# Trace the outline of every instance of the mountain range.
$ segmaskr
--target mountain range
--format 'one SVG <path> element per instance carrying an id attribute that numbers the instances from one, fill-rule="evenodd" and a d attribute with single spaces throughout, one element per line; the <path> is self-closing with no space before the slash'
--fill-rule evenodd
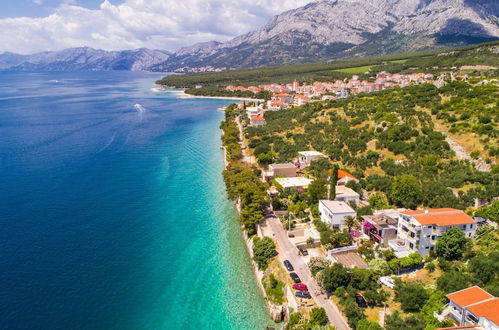
<path id="1" fill-rule="evenodd" d="M 108 52 L 86 48 L 69 49 L 59 52 L 47 52 L 31 55 L 0 54 L 0 69 L 25 70 L 143 70 L 173 72 L 198 72 L 333 60 L 342 58 L 381 55 L 469 44 L 499 39 L 499 1 L 494 0 L 330 0 L 314 2 L 302 7 L 288 11 L 274 17 L 262 28 L 225 42 L 210 41 L 183 48 L 172 54 L 165 51 L 141 49 L 132 51 Z"/>

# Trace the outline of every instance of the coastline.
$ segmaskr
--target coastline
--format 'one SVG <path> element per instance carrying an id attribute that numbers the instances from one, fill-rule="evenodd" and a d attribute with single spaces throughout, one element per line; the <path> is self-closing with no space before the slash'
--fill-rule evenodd
<path id="1" fill-rule="evenodd" d="M 243 101 L 256 102 L 262 102 L 265 100 L 261 99 L 251 98 L 240 97 L 218 96 L 214 96 L 194 95 L 186 93 L 184 89 L 170 88 L 173 89 L 175 90 L 170 91 L 166 89 L 161 89 L 165 87 L 169 88 L 171 87 L 169 87 L 155 84 L 157 85 L 155 86 L 160 86 L 161 88 L 156 87 L 152 88 L 151 89 L 152 92 L 159 93 L 173 93 L 177 94 L 180 98 L 189 98 L 208 99 L 231 100 Z"/>
<path id="2" fill-rule="evenodd" d="M 269 300 L 263 284 L 262 280 L 265 275 L 264 271 L 260 270 L 253 258 L 253 239 L 249 234 L 247 229 L 245 229 L 241 226 L 239 226 L 241 231 L 246 248 L 257 284 L 266 307 L 267 313 L 273 322 L 279 323 L 286 322 L 287 316 L 287 304 L 278 305 L 270 301 Z M 224 165 L 224 170 L 226 170 L 230 164 L 226 147 L 222 142 L 221 149 L 223 149 Z M 238 215 L 241 214 L 241 209 L 240 198 L 236 201 L 232 201 Z M 260 237 L 261 229 L 257 223 L 256 235 Z M 221 138 L 224 134 L 223 130 L 221 132 Z"/>

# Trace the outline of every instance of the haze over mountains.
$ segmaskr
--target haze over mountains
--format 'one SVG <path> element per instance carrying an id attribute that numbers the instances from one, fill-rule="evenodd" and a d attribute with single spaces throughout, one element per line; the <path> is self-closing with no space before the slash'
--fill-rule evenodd
<path id="1" fill-rule="evenodd" d="M 261 29 L 237 37 L 225 43 L 211 41 L 183 48 L 172 54 L 166 51 L 142 49 L 129 51 L 109 52 L 82 47 L 56 52 L 45 52 L 32 55 L 0 54 L 0 69 L 23 70 L 141 70 L 186 72 L 253 67 L 319 61 L 341 58 L 406 52 L 494 40 L 499 38 L 499 2 L 494 0 L 333 0 L 316 2 L 277 15 Z"/>

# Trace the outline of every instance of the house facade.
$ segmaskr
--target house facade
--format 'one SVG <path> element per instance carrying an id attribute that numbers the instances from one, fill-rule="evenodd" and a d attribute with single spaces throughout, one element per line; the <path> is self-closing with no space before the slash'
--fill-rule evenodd
<path id="1" fill-rule="evenodd" d="M 345 228 L 345 218 L 348 216 L 356 217 L 356 211 L 352 208 L 346 203 L 342 201 L 324 200 L 319 200 L 319 209 L 321 220 L 322 221 L 327 224 L 334 229 L 341 229 Z"/>
<path id="2" fill-rule="evenodd" d="M 388 246 L 388 241 L 396 239 L 397 237 L 398 217 L 390 214 L 378 214 L 374 215 L 367 215 L 362 217 L 364 221 L 362 225 L 362 229 L 363 233 L 367 235 L 373 241 L 384 246 Z"/>
<path id="3" fill-rule="evenodd" d="M 309 166 L 312 161 L 325 157 L 325 155 L 319 152 L 315 151 L 302 151 L 297 154 L 299 155 L 297 161 L 300 165 L 300 167 L 304 167 Z"/>
<path id="4" fill-rule="evenodd" d="M 499 330 L 499 299 L 490 294 L 486 291 L 477 286 L 473 286 L 447 295 L 449 302 L 448 308 L 451 316 L 459 326 L 478 325 L 482 326 L 484 329 Z"/>
<path id="5" fill-rule="evenodd" d="M 268 168 L 268 170 L 265 174 L 266 178 L 279 177 L 296 177 L 297 171 L 297 169 L 295 165 L 291 163 L 288 163 L 284 164 L 270 164 Z"/>
<path id="6" fill-rule="evenodd" d="M 351 189 L 345 186 L 335 186 L 336 194 L 335 200 L 340 201 L 347 202 L 345 203 L 353 202 L 357 204 L 358 204 L 360 200 L 360 196 L 358 193 Z"/>
<path id="7" fill-rule="evenodd" d="M 474 236 L 477 228 L 476 221 L 460 210 L 449 208 L 442 208 L 440 209 L 418 210 L 410 210 L 401 212 L 398 221 L 398 238 L 404 241 L 406 248 L 412 252 L 416 252 L 423 256 L 428 255 L 435 247 L 437 241 L 440 236 L 451 228 L 455 227 L 462 231 L 467 239 Z"/>

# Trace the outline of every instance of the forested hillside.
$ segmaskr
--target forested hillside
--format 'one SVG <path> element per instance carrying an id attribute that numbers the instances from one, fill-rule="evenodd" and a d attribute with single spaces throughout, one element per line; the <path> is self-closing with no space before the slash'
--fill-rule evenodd
<path id="1" fill-rule="evenodd" d="M 299 151 L 313 149 L 328 155 L 331 161 L 350 171 L 361 180 L 361 186 L 368 191 L 384 193 L 392 204 L 402 207 L 413 208 L 422 205 L 426 207 L 453 207 L 462 209 L 473 205 L 475 198 L 490 200 L 499 195 L 499 167 L 493 166 L 492 172 L 479 172 L 467 161 L 458 160 L 445 139 L 445 135 L 435 129 L 435 116 L 457 134 L 475 134 L 483 144 L 483 150 L 478 151 L 490 163 L 494 163 L 499 155 L 498 142 L 498 87 L 496 83 L 473 85 L 463 81 L 455 81 L 440 89 L 430 85 L 422 85 L 367 94 L 326 102 L 318 102 L 290 110 L 266 113 L 265 117 L 267 122 L 265 126 L 248 128 L 247 133 L 251 147 L 258 158 L 268 163 L 291 161 Z"/>
<path id="2" fill-rule="evenodd" d="M 303 81 L 328 81 L 350 77 L 352 73 L 347 69 L 352 68 L 365 68 L 370 74 L 382 71 L 388 71 L 392 73 L 421 71 L 432 72 L 447 72 L 453 68 L 468 65 L 481 65 L 486 64 L 490 66 L 499 67 L 499 41 L 485 44 L 445 50 L 436 50 L 406 54 L 361 58 L 346 60 L 297 65 L 293 65 L 243 70 L 236 70 L 213 73 L 177 75 L 168 76 L 158 81 L 159 84 L 184 88 L 190 88 L 200 84 L 206 87 L 223 87 L 229 84 L 247 86 L 268 83 L 288 83 L 296 79 Z"/>

